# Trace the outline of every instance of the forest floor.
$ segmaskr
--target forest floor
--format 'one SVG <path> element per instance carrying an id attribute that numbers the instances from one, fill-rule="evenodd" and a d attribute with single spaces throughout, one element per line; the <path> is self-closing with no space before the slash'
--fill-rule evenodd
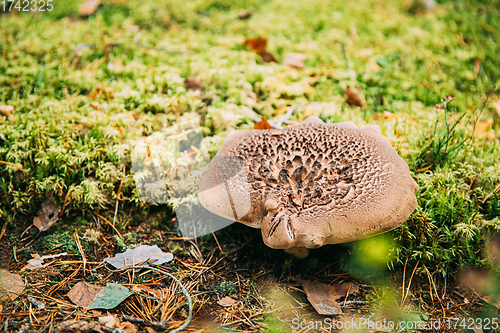
<path id="1" fill-rule="evenodd" d="M 14 0 L 0 5 L 0 332 L 146 332 L 173 330 L 191 320 L 185 331 L 215 331 L 324 332 L 350 325 L 353 332 L 495 331 L 498 326 L 500 283 L 500 141 L 500 5 L 494 1 L 393 1 L 365 0 L 347 2 L 314 0 L 301 2 L 274 0 L 149 1 L 103 0 L 97 7 L 74 0 L 45 4 L 45 11 L 24 11 Z M 418 207 L 404 225 L 386 234 L 351 243 L 323 246 L 302 260 L 264 245 L 260 231 L 237 223 L 199 238 L 183 237 L 173 208 L 184 202 L 197 204 L 196 196 L 166 197 L 155 204 L 143 202 L 133 152 L 143 139 L 186 120 L 197 120 L 208 153 L 213 157 L 230 131 L 254 128 L 261 118 L 274 122 L 295 105 L 290 121 L 300 122 L 313 114 L 328 123 L 351 121 L 360 127 L 376 123 L 408 166 L 418 185 Z M 156 270 L 146 268 L 115 271 L 105 260 L 140 244 L 174 255 Z M 319 288 L 348 286 L 348 291 L 335 296 L 342 313 L 332 316 L 319 315 L 307 298 L 326 296 L 306 290 L 308 283 Z M 98 295 L 105 306 L 89 309 Z M 110 297 L 101 287 L 116 288 Z M 28 260 L 43 258 L 38 264 Z"/>

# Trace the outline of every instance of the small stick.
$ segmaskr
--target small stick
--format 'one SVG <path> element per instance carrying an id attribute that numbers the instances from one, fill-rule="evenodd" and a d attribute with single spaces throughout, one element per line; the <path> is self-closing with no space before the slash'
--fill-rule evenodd
<path id="1" fill-rule="evenodd" d="M 8 162 L 4 161 L 0 161 L 0 163 L 15 167 L 21 171 L 25 173 L 30 173 L 21 167 L 13 163 Z"/>
<path id="2" fill-rule="evenodd" d="M 67 202 L 68 199 L 70 195 L 74 185 L 76 184 L 74 182 L 70 187 L 65 197 L 64 201 L 63 206 L 60 213 L 59 212 L 59 217 L 61 217 L 64 212 Z"/>
<path id="3" fill-rule="evenodd" d="M 125 164 L 123 167 L 123 174 L 121 182 L 119 186 L 119 188 L 116 195 L 116 203 L 114 217 L 113 222 L 113 226 L 115 226 L 115 224 L 118 208 L 119 200 L 119 196 L 121 192 L 122 188 L 125 178 L 125 173 L 126 169 L 125 168 Z M 118 126 L 118 123 L 117 124 Z"/>
<path id="4" fill-rule="evenodd" d="M 9 215 L 6 220 L 4 224 L 0 233 L 0 240 L 1 240 L 6 230 L 6 228 L 8 224 L 10 219 L 10 215 Z"/>
<path id="5" fill-rule="evenodd" d="M 102 219 L 107 223 L 113 228 L 120 238 L 123 238 L 119 231 L 117 230 L 113 224 L 112 224 L 105 218 L 99 214 L 97 213 L 93 213 Z"/>
<path id="6" fill-rule="evenodd" d="M 79 238 L 76 228 L 75 227 L 74 237 L 77 244 L 77 246 L 82 257 L 83 262 L 83 266 L 84 274 L 85 275 L 86 266 L 87 260 L 86 258 L 82 247 Z"/>
<path id="7" fill-rule="evenodd" d="M 215 240 L 222 255 L 224 255 L 224 253 L 220 245 L 216 236 L 214 232 L 212 232 L 212 234 Z"/>

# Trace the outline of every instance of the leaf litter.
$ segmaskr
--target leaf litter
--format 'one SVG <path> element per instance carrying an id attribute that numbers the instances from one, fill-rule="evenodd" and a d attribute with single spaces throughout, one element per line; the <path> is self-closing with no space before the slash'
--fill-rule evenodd
<path id="1" fill-rule="evenodd" d="M 54 202 L 52 192 L 42 205 L 41 209 L 38 214 L 33 220 L 33 224 L 38 228 L 40 232 L 49 230 L 57 221 L 59 218 L 59 214 L 62 208 Z"/>

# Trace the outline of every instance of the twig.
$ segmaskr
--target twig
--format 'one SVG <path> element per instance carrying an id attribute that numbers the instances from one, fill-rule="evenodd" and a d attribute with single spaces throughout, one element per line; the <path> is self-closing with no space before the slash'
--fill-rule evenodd
<path id="1" fill-rule="evenodd" d="M 99 214 L 97 213 L 93 213 L 102 219 L 107 223 L 113 228 L 120 238 L 123 238 L 119 231 L 115 228 L 116 227 L 105 218 Z"/>
<path id="2" fill-rule="evenodd" d="M 10 214 L 6 219 L 4 224 L 0 233 L 0 240 L 1 240 L 5 232 L 10 219 Z"/>
<path id="3" fill-rule="evenodd" d="M 222 255 L 224 255 L 224 253 L 220 245 L 216 236 L 214 232 L 212 232 L 212 234 L 215 240 Z M 1 239 L 1 235 L 0 237 Z"/>
<path id="4" fill-rule="evenodd" d="M 410 279 L 408 283 L 408 287 L 407 288 L 406 293 L 401 304 L 401 308 L 402 307 L 409 293 L 410 288 L 411 286 L 411 282 L 415 272 L 418 266 L 420 259 L 415 266 L 413 271 L 410 277 Z"/>
<path id="5" fill-rule="evenodd" d="M 0 161 L 0 163 L 15 167 L 16 168 L 25 173 L 30 173 L 21 167 L 13 163 L 8 162 L 4 161 Z"/>
<path id="6" fill-rule="evenodd" d="M 188 317 L 184 323 L 179 327 L 171 331 L 170 333 L 176 333 L 181 331 L 188 326 L 192 319 L 192 313 L 193 309 L 191 297 L 181 282 L 175 277 L 169 273 L 159 269 L 153 267 L 147 266 L 136 266 L 124 267 L 116 270 L 112 270 L 105 266 L 104 266 L 107 270 L 113 272 L 117 272 L 132 269 L 146 269 L 155 271 L 160 273 L 166 275 L 174 280 L 178 285 L 181 289 L 182 294 L 185 296 L 188 302 Z M 166 322 L 160 322 L 159 325 L 161 329 L 167 329 Z"/>
<path id="7" fill-rule="evenodd" d="M 119 196 L 121 192 L 122 188 L 125 178 L 125 173 L 126 169 L 124 164 L 123 168 L 123 172 L 122 179 L 119 186 L 116 196 L 116 203 L 114 217 L 113 222 L 113 226 L 115 226 L 115 223 L 118 209 L 119 201 Z M 121 135 L 121 130 L 120 132 L 120 137 Z M 117 126 L 119 126 L 118 124 L 117 122 Z M 123 140 L 122 141 L 123 143 Z"/>
<path id="8" fill-rule="evenodd" d="M 365 301 L 361 301 L 353 300 L 352 301 L 348 301 L 342 302 L 339 303 L 340 306 L 351 305 L 351 304 L 356 305 L 363 305 L 367 303 Z"/>
<path id="9" fill-rule="evenodd" d="M 87 260 L 84 253 L 83 249 L 80 242 L 78 234 L 76 228 L 75 229 L 74 235 L 75 241 L 76 243 L 80 253 L 82 257 L 83 264 L 83 268 L 84 274 L 85 276 L 85 272 Z"/>
<path id="10" fill-rule="evenodd" d="M 497 193 L 500 191 L 500 182 L 491 193 L 486 196 L 486 198 L 481 202 L 481 206 L 483 204 L 490 199 Z M 0 237 L 1 239 L 1 235 Z"/>
<path id="11" fill-rule="evenodd" d="M 60 218 L 63 214 L 67 203 L 67 201 L 70 195 L 74 185 L 76 184 L 74 182 L 70 187 L 67 193 L 66 194 L 64 201 L 63 206 L 60 213 L 59 212 L 59 216 Z"/>

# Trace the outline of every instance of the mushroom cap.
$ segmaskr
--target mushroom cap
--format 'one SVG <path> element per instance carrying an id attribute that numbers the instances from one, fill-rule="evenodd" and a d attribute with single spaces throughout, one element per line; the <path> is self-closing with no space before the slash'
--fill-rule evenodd
<path id="1" fill-rule="evenodd" d="M 295 247 L 317 248 L 325 244 L 343 243 L 360 239 L 391 230 L 403 224 L 417 207 L 416 193 L 419 187 L 411 176 L 408 165 L 397 153 L 375 124 L 359 129 L 353 122 L 326 124 L 317 117 L 311 116 L 300 125 L 280 130 L 244 130 L 232 132 L 227 138 L 200 182 L 199 200 L 202 205 L 213 213 L 261 229 L 264 242 L 271 248 L 284 249 Z M 222 204 L 221 197 L 230 197 L 229 204 Z M 217 186 L 220 193 L 210 193 Z M 227 163 L 227 159 L 239 162 Z"/>

